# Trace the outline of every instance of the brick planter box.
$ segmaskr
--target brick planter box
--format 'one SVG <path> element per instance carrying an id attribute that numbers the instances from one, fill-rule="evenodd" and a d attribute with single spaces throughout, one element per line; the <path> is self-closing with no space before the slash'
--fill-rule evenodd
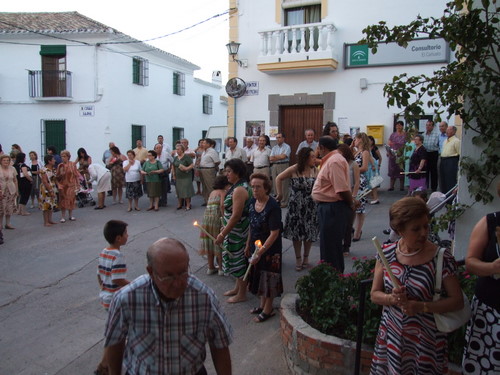
<path id="1" fill-rule="evenodd" d="M 354 371 L 356 346 L 355 342 L 324 334 L 313 328 L 308 324 L 297 314 L 296 309 L 297 294 L 285 294 L 281 301 L 281 314 L 280 319 L 282 343 L 287 364 L 292 374 L 297 375 L 325 375 L 329 374 L 342 375 L 352 375 Z M 373 351 L 369 346 L 363 344 L 360 365 L 361 374 L 365 375 L 369 373 Z M 450 363 L 449 375 L 461 375 L 460 368 Z"/>

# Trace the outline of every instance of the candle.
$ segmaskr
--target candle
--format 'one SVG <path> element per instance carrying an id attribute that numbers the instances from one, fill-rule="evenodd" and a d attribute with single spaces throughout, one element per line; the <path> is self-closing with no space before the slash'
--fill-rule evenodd
<path id="1" fill-rule="evenodd" d="M 256 249 L 253 254 L 249 261 L 251 262 L 251 261 L 257 257 L 256 255 L 262 246 L 262 244 L 260 240 L 256 240 L 255 243 Z M 243 278 L 243 281 L 246 281 L 247 278 L 252 265 L 252 263 L 249 263 L 249 265 L 247 269 Z"/>
<path id="2" fill-rule="evenodd" d="M 196 220 L 193 224 L 193 225 L 198 227 L 201 230 L 211 239 L 215 242 L 216 241 L 216 237 L 215 239 L 207 230 L 205 230 L 201 225 L 200 226 Z"/>
<path id="3" fill-rule="evenodd" d="M 380 244 L 376 236 L 372 238 L 372 241 L 377 250 L 380 257 L 389 275 L 394 286 L 395 287 L 399 287 L 400 285 L 399 281 L 398 280 L 394 275 L 384 254 Z"/>

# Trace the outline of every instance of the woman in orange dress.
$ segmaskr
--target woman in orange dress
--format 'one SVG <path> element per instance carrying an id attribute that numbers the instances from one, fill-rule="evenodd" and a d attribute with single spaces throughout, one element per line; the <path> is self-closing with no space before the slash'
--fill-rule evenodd
<path id="1" fill-rule="evenodd" d="M 58 183 L 59 199 L 59 204 L 62 214 L 61 223 L 66 223 L 66 210 L 68 210 L 69 221 L 76 221 L 75 217 L 72 216 L 72 212 L 75 206 L 76 193 L 79 187 L 79 182 L 80 174 L 77 169 L 75 163 L 70 161 L 71 155 L 69 151 L 63 150 L 60 154 L 62 161 L 62 163 L 58 165 L 56 174 Z"/>

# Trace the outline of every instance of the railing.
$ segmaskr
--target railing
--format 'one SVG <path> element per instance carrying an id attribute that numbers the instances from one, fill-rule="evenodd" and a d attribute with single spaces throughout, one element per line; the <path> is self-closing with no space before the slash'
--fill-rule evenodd
<path id="1" fill-rule="evenodd" d="M 260 56 L 271 56 L 293 54 L 321 52 L 325 51 L 329 52 L 333 51 L 333 34 L 336 29 L 333 24 L 317 23 L 299 25 L 282 27 L 277 29 L 259 32 L 261 39 Z"/>
<path id="2" fill-rule="evenodd" d="M 31 98 L 48 98 L 52 97 L 59 98 L 67 98 L 72 96 L 72 73 L 69 71 L 52 71 L 48 70 L 36 71 L 29 70 L 29 94 Z"/>
<path id="3" fill-rule="evenodd" d="M 357 319 L 357 334 L 356 347 L 355 362 L 354 375 L 360 375 L 360 370 L 361 352 L 363 333 L 363 327 L 365 307 L 366 293 L 367 288 L 373 283 L 373 279 L 367 279 L 361 281 L 359 287 L 359 309 Z M 461 266 L 465 264 L 465 260 L 457 261 L 457 265 Z"/>

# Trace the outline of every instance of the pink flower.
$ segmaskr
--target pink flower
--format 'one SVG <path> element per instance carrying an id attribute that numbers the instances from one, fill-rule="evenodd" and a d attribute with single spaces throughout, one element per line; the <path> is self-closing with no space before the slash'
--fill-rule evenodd
<path id="1" fill-rule="evenodd" d="M 358 258 L 356 257 L 352 257 L 353 262 L 354 261 L 358 260 Z"/>

